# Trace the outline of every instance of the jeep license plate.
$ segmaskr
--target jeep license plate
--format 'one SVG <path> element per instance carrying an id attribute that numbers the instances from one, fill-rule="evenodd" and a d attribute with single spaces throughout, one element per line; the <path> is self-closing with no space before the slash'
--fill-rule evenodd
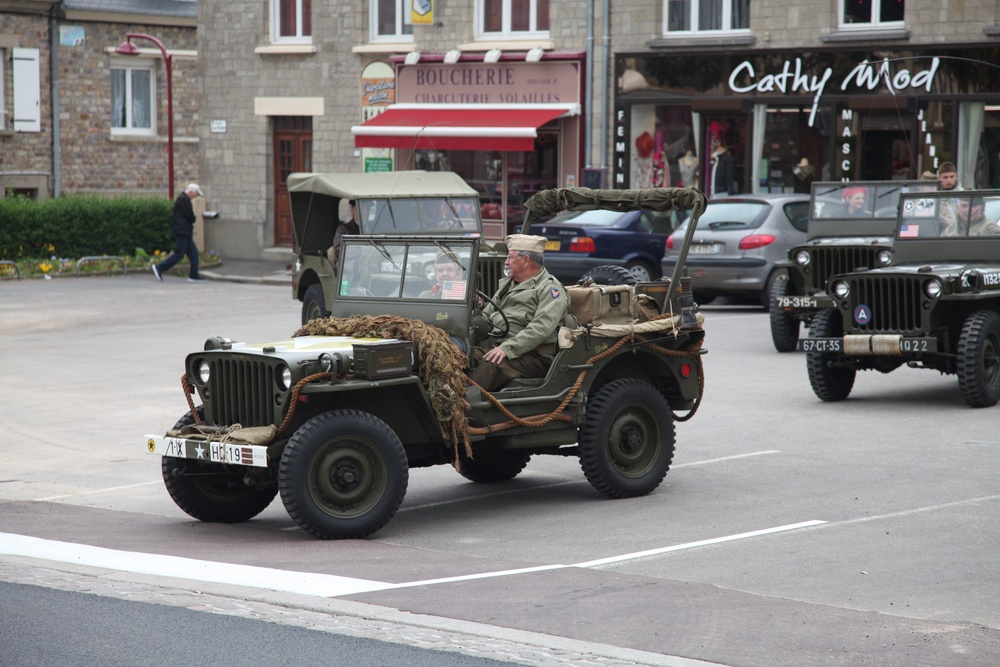
<path id="1" fill-rule="evenodd" d="M 776 298 L 776 306 L 779 308 L 818 308 L 818 303 L 816 298 L 807 296 L 782 296 Z"/>
<path id="2" fill-rule="evenodd" d="M 815 339 L 807 339 L 802 339 L 802 349 L 807 352 L 824 352 L 839 353 L 843 351 L 843 338 Z"/>

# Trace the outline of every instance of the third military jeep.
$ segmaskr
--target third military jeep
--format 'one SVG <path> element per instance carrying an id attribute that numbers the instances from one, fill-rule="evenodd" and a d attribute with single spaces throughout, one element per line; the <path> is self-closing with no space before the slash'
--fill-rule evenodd
<path id="1" fill-rule="evenodd" d="M 810 382 L 816 395 L 826 402 L 848 398 L 859 370 L 874 370 L 887 373 L 903 365 L 957 375 L 962 397 L 970 407 L 994 406 L 1000 399 L 1000 227 L 995 222 L 1000 212 L 1000 191 L 962 191 L 901 194 L 891 253 L 891 266 L 849 272 L 831 277 L 825 287 L 834 307 L 816 313 L 804 344 Z"/>

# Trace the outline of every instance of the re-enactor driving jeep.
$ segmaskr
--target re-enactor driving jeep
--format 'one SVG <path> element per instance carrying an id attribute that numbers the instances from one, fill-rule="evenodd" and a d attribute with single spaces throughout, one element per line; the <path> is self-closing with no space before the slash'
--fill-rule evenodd
<path id="1" fill-rule="evenodd" d="M 392 518 L 404 498 L 410 469 L 447 463 L 472 482 L 502 482 L 518 476 L 533 455 L 578 456 L 585 476 L 598 491 L 614 499 L 650 494 L 664 479 L 674 455 L 674 422 L 690 419 L 701 402 L 703 383 L 701 356 L 704 331 L 683 268 L 690 232 L 671 280 L 637 284 L 620 266 L 593 270 L 594 283 L 567 287 L 570 313 L 560 322 L 550 363 L 542 378 L 518 377 L 491 393 L 470 381 L 475 345 L 507 337 L 511 324 L 500 303 L 482 290 L 482 254 L 507 255 L 504 243 L 490 248 L 479 236 L 370 234 L 343 237 L 338 285 L 330 304 L 332 317 L 313 319 L 287 339 L 261 344 L 237 343 L 217 336 L 186 358 L 182 388 L 190 410 L 167 434 L 146 436 L 147 451 L 162 456 L 162 473 L 168 492 L 182 510 L 203 521 L 242 522 L 256 516 L 279 494 L 294 523 L 319 538 L 361 538 L 378 530 Z M 529 220 L 563 210 L 690 209 L 696 219 L 705 207 L 705 195 L 694 189 L 604 190 L 569 188 L 540 192 L 527 201 Z M 425 270 L 427 257 L 433 265 L 443 256 L 459 268 L 440 280 Z M 496 313 L 492 320 L 482 314 L 486 306 Z"/>

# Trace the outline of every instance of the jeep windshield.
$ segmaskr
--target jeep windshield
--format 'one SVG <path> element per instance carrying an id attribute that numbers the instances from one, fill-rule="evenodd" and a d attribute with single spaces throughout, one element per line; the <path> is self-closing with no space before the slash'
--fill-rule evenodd
<path id="1" fill-rule="evenodd" d="M 416 197 L 410 198 L 378 199 L 369 200 L 361 199 L 359 203 L 362 228 L 369 234 L 446 234 L 467 233 L 478 235 L 481 227 L 478 200 L 472 197 Z"/>
<path id="2" fill-rule="evenodd" d="M 992 237 L 997 240 L 1000 236 L 1000 195 L 995 191 L 965 191 L 940 193 L 924 196 L 906 196 L 901 201 L 896 239 L 926 241 L 932 239 L 966 240 L 972 237 Z"/>
<path id="3" fill-rule="evenodd" d="M 469 274 L 473 248 L 471 243 L 444 239 L 437 241 L 390 240 L 371 238 L 354 238 L 345 242 L 344 263 L 337 300 L 404 299 L 431 299 L 460 302 L 466 301 L 470 287 Z"/>

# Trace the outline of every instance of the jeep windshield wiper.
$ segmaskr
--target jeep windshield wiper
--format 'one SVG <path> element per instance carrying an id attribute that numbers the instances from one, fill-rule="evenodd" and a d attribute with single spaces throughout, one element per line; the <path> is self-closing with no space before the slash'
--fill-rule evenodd
<path id="1" fill-rule="evenodd" d="M 368 243 L 377 250 L 378 250 L 381 255 L 392 264 L 393 268 L 398 270 L 402 268 L 392 259 L 392 257 L 390 254 L 381 244 L 373 240 Z"/>
<path id="2" fill-rule="evenodd" d="M 461 261 L 457 254 L 453 250 L 439 242 L 434 242 L 439 251 L 444 254 L 464 271 L 468 271 L 468 269 Z"/>

